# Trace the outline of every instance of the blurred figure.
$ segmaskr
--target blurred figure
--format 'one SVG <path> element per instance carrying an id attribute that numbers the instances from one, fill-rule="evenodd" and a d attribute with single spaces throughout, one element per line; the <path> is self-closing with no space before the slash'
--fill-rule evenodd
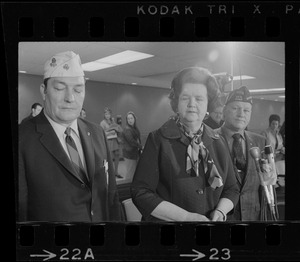
<path id="1" fill-rule="evenodd" d="M 120 132 L 117 132 L 118 139 L 117 137 L 119 144 L 119 161 L 123 161 L 124 160 L 123 155 L 123 143 L 124 145 L 123 138 L 123 130 L 122 121 L 122 117 L 121 115 L 117 115 L 116 118 L 116 124 L 118 124 L 120 128 Z"/>
<path id="2" fill-rule="evenodd" d="M 280 116 L 276 114 L 272 114 L 269 118 L 269 126 L 266 130 L 262 132 L 262 135 L 267 138 L 268 143 L 272 146 L 275 158 L 275 162 L 277 161 L 284 160 L 285 158 L 285 148 L 283 143 L 283 139 L 281 133 L 279 132 L 280 120 Z"/>
<path id="3" fill-rule="evenodd" d="M 117 115 L 116 118 L 116 123 L 122 127 L 122 116 L 121 115 Z"/>
<path id="4" fill-rule="evenodd" d="M 285 121 L 284 121 L 281 127 L 280 128 L 279 134 L 280 133 L 281 134 L 283 141 L 283 145 L 285 148 Z"/>
<path id="5" fill-rule="evenodd" d="M 198 67 L 190 67 L 182 70 L 176 74 L 171 84 L 171 90 L 169 96 L 172 109 L 176 115 L 167 120 L 160 128 L 150 133 L 137 165 L 131 188 L 131 194 L 134 203 L 142 214 L 142 220 L 153 221 L 226 221 L 227 215 L 233 208 L 238 198 L 238 189 L 233 167 L 225 140 L 209 127 L 202 122 L 204 117 L 212 102 L 219 95 L 219 87 L 215 78 L 207 69 Z"/>
<path id="6" fill-rule="evenodd" d="M 262 132 L 262 135 L 266 137 L 269 144 L 271 145 L 273 149 L 276 168 L 277 174 L 278 175 L 277 184 L 280 187 L 276 189 L 278 193 L 282 192 L 282 190 L 285 186 L 285 150 L 284 139 L 281 132 L 280 131 L 284 132 L 285 127 L 283 123 L 283 128 L 281 127 L 280 129 L 280 116 L 276 114 L 272 114 L 269 118 L 269 126 L 266 130 Z"/>
<path id="7" fill-rule="evenodd" d="M 31 107 L 31 111 L 30 115 L 23 119 L 21 122 L 22 123 L 36 116 L 41 112 L 43 108 L 41 104 L 39 103 L 34 103 Z"/>
<path id="8" fill-rule="evenodd" d="M 19 166 L 18 170 L 19 196 L 18 208 L 20 221 L 73 222 L 87 222 L 120 221 L 122 217 L 121 208 L 117 191 L 114 170 L 104 131 L 100 126 L 79 117 L 85 97 L 85 79 L 79 55 L 70 51 L 53 55 L 44 65 L 44 80 L 40 87 L 40 91 L 44 102 L 44 109 L 39 115 L 21 124 L 19 128 Z"/>
<path id="9" fill-rule="evenodd" d="M 137 126 L 136 119 L 136 115 L 131 111 L 127 113 L 126 118 L 126 125 L 123 132 L 123 139 L 124 143 L 123 150 L 123 154 L 125 162 L 126 170 L 127 170 L 125 179 L 129 179 L 130 181 L 128 182 L 131 182 L 134 174 L 139 156 L 142 149 L 142 146 L 141 141 L 140 132 Z"/>
<path id="10" fill-rule="evenodd" d="M 204 123 L 213 129 L 216 129 L 222 126 L 224 122 L 223 117 L 223 110 L 224 106 L 218 103 L 219 104 L 214 105 L 213 109 L 209 114 L 208 118 L 207 118 L 202 122 Z"/>
<path id="11" fill-rule="evenodd" d="M 81 111 L 80 112 L 80 116 L 82 119 L 86 118 L 86 112 L 85 108 L 82 107 Z"/>
<path id="12" fill-rule="evenodd" d="M 100 122 L 100 126 L 104 129 L 108 142 L 108 146 L 110 150 L 114 163 L 115 170 L 117 179 L 118 178 L 124 178 L 118 173 L 119 161 L 120 154 L 119 150 L 118 133 L 118 132 L 122 132 L 119 125 L 116 123 L 112 117 L 112 112 L 110 108 L 106 107 L 104 110 L 104 119 Z"/>

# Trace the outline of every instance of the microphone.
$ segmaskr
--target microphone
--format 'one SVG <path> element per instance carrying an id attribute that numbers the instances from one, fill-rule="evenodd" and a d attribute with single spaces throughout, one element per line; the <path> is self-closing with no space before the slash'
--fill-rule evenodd
<path id="1" fill-rule="evenodd" d="M 277 176 L 276 167 L 274 158 L 273 149 L 270 145 L 266 145 L 264 149 L 264 152 L 272 169 L 272 176 L 273 178 L 272 185 L 275 185 L 276 184 Z"/>
<path id="2" fill-rule="evenodd" d="M 261 172 L 259 160 L 260 160 L 261 152 L 260 154 L 260 149 L 257 147 L 253 147 L 249 149 L 251 157 L 254 159 L 255 163 L 256 170 L 259 175 Z"/>
<path id="3" fill-rule="evenodd" d="M 255 163 L 255 165 L 257 173 L 258 174 L 260 179 L 261 185 L 265 187 L 265 184 L 262 176 L 262 172 L 260 166 L 260 155 L 261 157 L 260 149 L 257 147 L 253 147 L 249 149 L 251 157 L 254 159 Z M 266 193 L 267 195 L 269 194 L 267 193 Z"/>

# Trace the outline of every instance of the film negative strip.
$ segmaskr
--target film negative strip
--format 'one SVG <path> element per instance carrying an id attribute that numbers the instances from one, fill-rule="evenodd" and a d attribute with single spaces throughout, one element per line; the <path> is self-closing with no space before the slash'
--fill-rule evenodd
<path id="1" fill-rule="evenodd" d="M 9 116 L 7 123 L 12 128 L 6 133 L 14 144 L 8 150 L 12 157 L 10 163 L 12 167 L 10 176 L 6 178 L 11 189 L 11 213 L 15 215 L 6 223 L 2 224 L 2 229 L 11 224 L 13 229 L 9 233 L 13 235 L 14 252 L 17 261 L 46 261 L 73 260 L 90 261 L 113 260 L 165 260 L 188 261 L 215 260 L 300 260 L 300 197 L 297 193 L 300 186 L 299 168 L 300 122 L 299 66 L 300 56 L 300 4 L 294 1 L 258 2 L 201 2 L 131 2 L 51 3 L 1 3 L 4 51 L 3 60 L 5 71 L 2 76 L 7 87 Z M 106 221 L 86 223 L 34 221 L 20 222 L 19 217 L 18 149 L 18 119 L 20 115 L 20 96 L 19 85 L 20 57 L 23 52 L 35 50 L 32 54 L 36 57 L 43 55 L 38 47 L 46 43 L 54 43 L 48 47 L 53 49 L 56 42 L 66 43 L 65 48 L 79 48 L 76 43 L 129 43 L 133 42 L 146 43 L 189 43 L 222 42 L 284 43 L 285 120 L 287 124 L 286 141 L 286 169 L 284 218 L 276 221 L 200 222 L 139 222 L 126 220 L 115 222 Z M 120 196 L 128 194 L 124 186 L 118 186 Z M 261 53 L 262 59 L 268 59 Z"/>

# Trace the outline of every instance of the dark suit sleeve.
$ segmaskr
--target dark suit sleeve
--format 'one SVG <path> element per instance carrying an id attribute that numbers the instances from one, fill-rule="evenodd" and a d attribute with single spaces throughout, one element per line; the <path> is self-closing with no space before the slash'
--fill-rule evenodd
<path id="1" fill-rule="evenodd" d="M 227 143 L 223 137 L 221 135 L 220 140 L 221 144 L 223 144 L 222 147 L 224 149 L 219 151 L 223 151 L 222 156 L 222 157 L 225 161 L 226 164 L 227 162 L 227 176 L 224 184 L 224 188 L 221 195 L 221 198 L 227 198 L 231 200 L 233 202 L 234 206 L 237 204 L 239 196 L 239 188 L 238 186 L 234 168 Z"/>
<path id="2" fill-rule="evenodd" d="M 148 137 L 145 146 L 144 150 L 141 156 L 136 169 L 131 187 L 131 193 L 133 202 L 137 207 L 145 219 L 147 220 L 151 219 L 151 214 L 158 204 L 159 204 L 164 200 L 156 194 L 156 190 L 158 185 L 160 173 L 159 168 L 159 145 L 157 139 L 155 139 L 155 133 L 151 133 Z"/>
<path id="3" fill-rule="evenodd" d="M 237 182 L 233 165 L 231 159 L 228 159 L 228 166 L 227 177 L 224 186 L 224 190 L 222 191 L 221 198 L 227 198 L 231 200 L 233 203 L 235 207 L 237 203 L 239 196 L 239 190 Z"/>
<path id="4" fill-rule="evenodd" d="M 126 141 L 130 144 L 130 146 L 138 148 L 140 148 L 143 146 L 139 143 L 138 143 L 136 139 L 134 139 L 134 136 L 131 130 L 127 128 L 123 131 L 123 136 Z"/>

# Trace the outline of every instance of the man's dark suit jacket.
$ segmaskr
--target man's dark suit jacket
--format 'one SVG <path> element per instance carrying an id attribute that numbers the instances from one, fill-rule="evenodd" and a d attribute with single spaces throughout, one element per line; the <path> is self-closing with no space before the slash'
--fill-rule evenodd
<path id="1" fill-rule="evenodd" d="M 22 120 L 20 124 L 22 124 L 24 122 L 33 118 L 32 114 L 29 115 Z"/>
<path id="2" fill-rule="evenodd" d="M 228 220 L 249 221 L 261 221 L 261 216 L 262 190 L 260 183 L 259 175 L 257 174 L 254 159 L 251 157 L 249 149 L 253 147 L 259 147 L 262 152 L 266 144 L 266 139 L 262 136 L 253 132 L 247 131 L 245 129 L 244 134 L 246 141 L 246 151 L 247 153 L 246 158 L 247 164 L 247 168 L 245 176 L 244 181 L 242 181 L 236 169 L 235 173 L 240 193 L 239 200 L 232 216 L 228 216 Z M 221 128 L 214 130 L 224 137 L 227 142 L 224 129 L 224 124 Z"/>
<path id="3" fill-rule="evenodd" d="M 116 186 L 115 175 L 113 165 L 107 145 L 107 141 L 103 129 L 97 125 L 82 119 L 78 118 L 78 128 L 85 157 L 87 170 L 90 181 L 89 185 L 85 184 L 77 175 L 53 128 L 45 116 L 43 111 L 39 115 L 21 124 L 19 128 L 19 162 L 18 179 L 19 193 L 18 197 L 19 201 L 19 221 L 60 221 L 83 222 L 115 221 L 120 220 L 121 214 L 121 209 Z M 105 164 L 107 160 L 108 173 L 106 171 Z"/>

